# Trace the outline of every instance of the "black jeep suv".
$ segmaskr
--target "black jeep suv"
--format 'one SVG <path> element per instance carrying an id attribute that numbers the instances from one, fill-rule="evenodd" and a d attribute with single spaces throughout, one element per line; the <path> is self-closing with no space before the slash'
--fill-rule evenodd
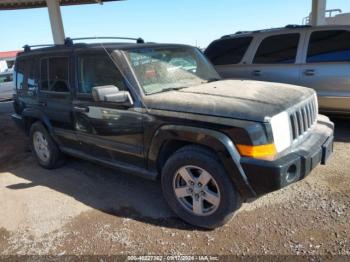
<path id="1" fill-rule="evenodd" d="M 325 164 L 333 149 L 333 123 L 327 118 L 318 114 L 317 98 L 313 90 L 297 86 L 250 81 L 232 80 L 221 81 L 213 67 L 198 49 L 183 45 L 144 43 L 115 43 L 95 44 L 75 43 L 67 40 L 66 45 L 32 49 L 26 47 L 24 52 L 19 53 L 15 65 L 16 89 L 14 120 L 23 127 L 30 140 L 32 149 L 40 165 L 48 169 L 58 167 L 62 162 L 62 155 L 67 154 L 115 168 L 150 179 L 161 179 L 162 189 L 165 199 L 176 214 L 189 223 L 206 228 L 215 228 L 227 222 L 241 203 L 286 186 L 303 178 L 320 163 Z"/>

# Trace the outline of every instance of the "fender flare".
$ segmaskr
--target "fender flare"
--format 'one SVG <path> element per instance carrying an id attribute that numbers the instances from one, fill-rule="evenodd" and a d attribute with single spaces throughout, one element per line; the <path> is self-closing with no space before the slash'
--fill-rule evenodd
<path id="1" fill-rule="evenodd" d="M 48 130 L 51 135 L 53 129 L 51 123 L 48 117 L 39 110 L 38 109 L 28 108 L 27 108 L 23 110 L 21 114 L 25 121 L 25 128 L 27 133 L 29 134 L 29 132 L 30 128 L 27 125 L 26 119 L 29 118 L 37 119 L 37 120 L 41 121 Z"/>
<path id="2" fill-rule="evenodd" d="M 149 168 L 156 169 L 157 162 L 161 149 L 165 142 L 174 140 L 192 143 L 205 146 L 216 152 L 223 163 L 226 170 L 229 174 L 241 195 L 247 198 L 256 197 L 256 194 L 249 181 L 240 163 L 241 156 L 230 138 L 221 132 L 210 129 L 179 125 L 164 125 L 157 130 L 153 136 L 148 154 Z"/>

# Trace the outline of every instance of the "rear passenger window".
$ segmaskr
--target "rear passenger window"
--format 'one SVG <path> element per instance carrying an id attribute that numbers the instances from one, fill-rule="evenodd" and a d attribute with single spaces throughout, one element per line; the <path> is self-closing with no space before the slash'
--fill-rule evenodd
<path id="1" fill-rule="evenodd" d="M 221 65 L 236 64 L 240 62 L 245 54 L 252 41 L 253 37 L 241 37 L 237 38 L 225 39 L 219 40 L 214 42 L 206 49 L 205 54 L 211 61 L 215 65 Z"/>
<path id="2" fill-rule="evenodd" d="M 329 62 L 339 62 L 350 61 L 350 32 L 343 30 L 330 30 L 326 31 L 322 31 L 314 32 L 311 35 L 308 49 L 307 60 L 308 63 Z"/>
<path id="3" fill-rule="evenodd" d="M 253 63 L 258 64 L 284 64 L 295 63 L 298 47 L 300 36 L 300 34 L 285 34 L 281 35 L 271 36 L 264 39 L 260 45 L 254 58 Z"/>
<path id="4" fill-rule="evenodd" d="M 69 92 L 69 59 L 66 57 L 57 57 L 55 58 L 50 58 L 42 59 L 40 64 L 41 70 L 41 90 L 45 91 L 58 92 L 62 92 L 64 93 Z"/>
<path id="5" fill-rule="evenodd" d="M 78 85 L 79 93 L 84 94 L 91 94 L 93 87 L 100 86 L 108 85 L 112 85 L 116 86 L 120 90 L 126 90 L 123 78 L 120 72 L 115 65 L 111 59 L 111 58 L 106 55 L 86 55 L 78 58 Z"/>

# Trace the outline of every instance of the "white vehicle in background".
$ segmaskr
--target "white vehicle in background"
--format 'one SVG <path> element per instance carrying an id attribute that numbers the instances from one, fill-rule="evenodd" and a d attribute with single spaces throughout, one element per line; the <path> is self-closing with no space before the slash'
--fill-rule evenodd
<path id="1" fill-rule="evenodd" d="M 4 72 L 1 72 L 0 75 L 0 102 L 6 100 L 12 99 L 14 92 L 13 72 L 13 70 L 8 70 Z"/>

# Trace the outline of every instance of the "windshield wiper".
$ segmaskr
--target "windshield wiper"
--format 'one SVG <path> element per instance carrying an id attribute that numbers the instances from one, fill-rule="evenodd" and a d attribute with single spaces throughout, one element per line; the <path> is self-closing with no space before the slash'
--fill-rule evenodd
<path id="1" fill-rule="evenodd" d="M 209 83 L 218 81 L 222 80 L 219 78 L 211 78 L 207 80 L 206 83 Z"/>
<path id="2" fill-rule="evenodd" d="M 159 91 L 148 93 L 149 95 L 154 94 L 166 92 L 171 91 L 182 90 L 180 89 L 188 88 L 184 86 L 180 87 L 171 87 L 165 88 Z"/>
<path id="3" fill-rule="evenodd" d="M 173 91 L 180 90 L 185 88 L 187 87 L 168 87 L 170 88 L 165 88 L 160 91 L 160 92 L 164 92 Z"/>

